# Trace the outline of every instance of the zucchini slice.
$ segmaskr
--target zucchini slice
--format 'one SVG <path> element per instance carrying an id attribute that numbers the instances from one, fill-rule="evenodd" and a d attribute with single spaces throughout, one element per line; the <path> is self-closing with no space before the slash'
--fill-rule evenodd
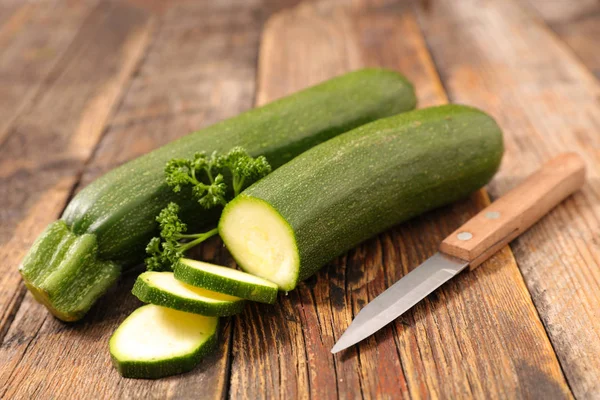
<path id="1" fill-rule="evenodd" d="M 141 274 L 137 279 L 131 292 L 143 302 L 162 306 L 182 311 L 194 313 L 207 316 L 229 316 L 241 312 L 245 303 L 243 299 L 225 294 L 211 291 L 202 288 L 191 286 L 175 279 L 173 272 L 161 272 L 149 271 Z"/>
<path id="2" fill-rule="evenodd" d="M 145 305 L 134 311 L 119 327 L 110 339 L 109 346 L 113 363 L 123 377 L 153 379 L 181 373 L 189 371 L 195 367 L 203 356 L 209 352 L 216 346 L 218 325 L 218 318 L 189 313 L 154 305 Z"/>
<path id="3" fill-rule="evenodd" d="M 258 302 L 271 304 L 275 303 L 278 291 L 277 284 L 262 278 L 231 268 L 216 265 L 204 262 L 183 258 L 174 267 L 174 274 L 176 279 L 194 286 Z"/>

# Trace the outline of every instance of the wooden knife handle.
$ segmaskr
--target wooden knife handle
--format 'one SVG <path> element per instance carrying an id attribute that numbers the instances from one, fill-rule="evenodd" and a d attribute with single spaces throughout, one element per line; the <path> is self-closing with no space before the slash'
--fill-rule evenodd
<path id="1" fill-rule="evenodd" d="M 574 153 L 563 153 L 543 165 L 541 169 L 536 172 L 519 185 L 484 209 L 445 239 L 440 246 L 440 251 L 469 262 L 471 271 L 478 266 L 501 248 L 521 234 L 567 197 L 582 187 L 585 180 L 585 165 L 581 157 Z"/>

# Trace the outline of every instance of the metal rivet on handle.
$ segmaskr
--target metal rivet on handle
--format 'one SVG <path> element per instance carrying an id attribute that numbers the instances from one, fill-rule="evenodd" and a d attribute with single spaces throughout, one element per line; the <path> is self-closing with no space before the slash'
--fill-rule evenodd
<path id="1" fill-rule="evenodd" d="M 490 211 L 486 213 L 485 216 L 488 219 L 496 219 L 500 218 L 501 215 L 500 212 L 494 211 Z"/>
<path id="2" fill-rule="evenodd" d="M 459 234 L 458 232 L 457 238 L 462 241 L 466 241 L 471 239 L 474 236 L 469 232 L 460 232 Z"/>

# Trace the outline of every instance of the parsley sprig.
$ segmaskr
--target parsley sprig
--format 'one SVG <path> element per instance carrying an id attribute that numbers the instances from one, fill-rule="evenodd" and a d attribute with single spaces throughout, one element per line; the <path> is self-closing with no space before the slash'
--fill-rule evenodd
<path id="1" fill-rule="evenodd" d="M 218 205 L 224 205 L 243 190 L 247 186 L 271 172 L 271 167 L 264 156 L 253 158 L 241 147 L 235 147 L 225 155 L 219 155 L 214 151 L 210 157 L 203 153 L 196 153 L 193 159 L 174 159 L 168 162 L 165 169 L 166 182 L 174 192 L 180 192 L 184 186 L 191 186 L 194 197 L 202 207 L 208 209 Z M 231 175 L 231 182 L 232 196 L 228 197 L 228 186 L 224 177 L 227 172 Z"/>
<path id="2" fill-rule="evenodd" d="M 176 193 L 181 191 L 183 187 L 191 186 L 193 198 L 206 210 L 218 206 L 224 206 L 229 201 L 240 193 L 243 189 L 271 172 L 271 167 L 264 156 L 253 158 L 242 147 L 236 147 L 224 155 L 219 155 L 215 152 L 208 156 L 204 153 L 196 153 L 192 159 L 172 159 L 165 166 L 165 177 L 167 185 Z M 207 232 L 192 234 L 187 234 L 187 226 L 179 217 L 180 207 L 172 201 L 159 214 L 156 218 L 160 228 L 160 236 L 152 238 L 146 248 L 147 257 L 145 261 L 148 270 L 160 271 L 171 270 L 173 265 L 184 256 L 185 252 L 218 233 L 216 228 Z"/>

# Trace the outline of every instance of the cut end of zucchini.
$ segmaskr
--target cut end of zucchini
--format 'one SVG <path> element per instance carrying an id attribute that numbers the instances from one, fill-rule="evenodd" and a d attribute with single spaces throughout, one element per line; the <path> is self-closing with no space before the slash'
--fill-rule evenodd
<path id="1" fill-rule="evenodd" d="M 271 304 L 275 303 L 278 292 L 278 285 L 260 277 L 231 268 L 226 267 L 189 259 L 181 259 L 174 267 L 174 274 L 176 279 L 197 287 L 231 295 L 254 301 Z"/>
<path id="2" fill-rule="evenodd" d="M 261 277 L 277 284 L 280 289 L 288 291 L 294 289 L 297 283 L 299 270 L 299 255 L 293 230 L 285 219 L 271 206 L 262 200 L 252 197 L 240 195 L 228 204 L 224 210 L 219 225 L 219 233 L 225 244 L 241 268 L 248 273 Z"/>
<path id="3" fill-rule="evenodd" d="M 145 305 L 135 311 L 120 325 L 111 338 L 109 344 L 111 356 L 115 366 L 123 377 L 153 379 L 185 372 L 194 368 L 202 357 L 216 345 L 218 322 L 218 318 L 203 316 L 171 309 L 154 305 Z"/>
<path id="4" fill-rule="evenodd" d="M 209 316 L 228 316 L 236 314 L 242 311 L 245 302 L 241 298 L 192 286 L 177 280 L 172 272 L 160 272 L 148 271 L 140 275 L 137 279 L 132 290 L 134 295 L 144 302 L 162 306 L 178 310 Z"/>

